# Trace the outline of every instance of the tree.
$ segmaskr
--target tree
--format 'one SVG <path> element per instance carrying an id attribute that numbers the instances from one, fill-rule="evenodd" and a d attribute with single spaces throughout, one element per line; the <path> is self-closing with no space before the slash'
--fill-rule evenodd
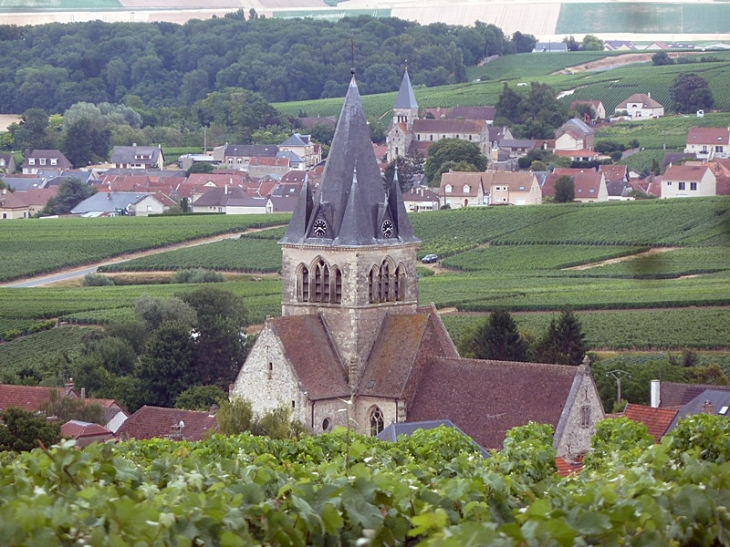
<path id="1" fill-rule="evenodd" d="M 505 361 L 528 361 L 528 348 L 526 343 L 522 338 L 512 317 L 507 310 L 497 310 L 492 312 L 487 320 L 479 323 L 473 331 L 465 335 L 459 343 L 459 352 L 463 357 L 481 359 L 487 359 Z"/>
<path id="2" fill-rule="evenodd" d="M 205 287 L 181 297 L 197 314 L 197 327 L 194 332 L 195 342 L 195 364 L 201 383 L 208 385 L 218 385 L 225 388 L 234 380 L 245 360 L 248 349 L 242 329 L 247 323 L 247 312 L 242 299 L 231 292 L 213 287 Z"/>
<path id="3" fill-rule="evenodd" d="M 200 381 L 194 363 L 195 346 L 191 335 L 189 326 L 175 321 L 167 321 L 151 334 L 148 340 L 145 354 L 141 357 L 138 372 L 138 378 L 143 382 L 148 395 L 147 404 L 168 407 L 172 407 L 180 394 L 187 389 Z"/>
<path id="4" fill-rule="evenodd" d="M 70 162 L 77 168 L 84 167 L 91 164 L 106 161 L 111 144 L 111 131 L 104 128 L 97 128 L 89 119 L 83 118 L 68 126 L 60 144 L 61 150 Z"/>
<path id="5" fill-rule="evenodd" d="M 570 203 L 574 201 L 575 197 L 574 181 L 572 177 L 566 175 L 562 175 L 556 180 L 554 186 L 554 201 L 557 203 Z"/>
<path id="6" fill-rule="evenodd" d="M 581 45 L 572 35 L 571 36 L 563 38 L 563 43 L 566 43 L 569 51 L 577 51 L 580 49 Z"/>
<path id="7" fill-rule="evenodd" d="M 578 365 L 582 363 L 586 352 L 585 335 L 578 319 L 570 310 L 566 309 L 562 312 L 557 320 L 553 317 L 545 335 L 538 345 L 536 351 L 539 362 L 568 365 Z"/>
<path id="8" fill-rule="evenodd" d="M 49 422 L 44 415 L 37 415 L 18 408 L 9 408 L 0 413 L 0 451 L 29 451 L 42 445 L 48 447 L 61 441 L 60 422 Z"/>
<path id="9" fill-rule="evenodd" d="M 214 405 L 220 406 L 220 402 L 226 400 L 227 395 L 219 386 L 205 385 L 198 385 L 187 389 L 179 395 L 175 403 L 175 408 L 192 410 L 207 411 Z"/>
<path id="10" fill-rule="evenodd" d="M 585 35 L 581 43 L 581 50 L 586 51 L 603 51 L 604 47 L 604 42 L 599 38 L 597 36 L 588 34 L 589 35 Z"/>
<path id="11" fill-rule="evenodd" d="M 54 143 L 48 134 L 49 117 L 46 111 L 41 108 L 28 108 L 23 114 L 20 123 L 11 128 L 14 146 L 16 150 L 20 150 L 24 152 L 36 149 L 42 149 L 53 148 Z"/>
<path id="12" fill-rule="evenodd" d="M 714 103 L 714 99 L 712 93 L 706 80 L 700 76 L 694 73 L 681 73 L 676 76 L 670 89 L 671 97 L 674 102 L 674 106 L 677 111 L 687 113 L 695 112 L 700 109 L 710 109 Z"/>
<path id="13" fill-rule="evenodd" d="M 97 190 L 93 187 L 78 179 L 70 177 L 64 177 L 61 181 L 58 192 L 55 197 L 51 198 L 41 212 L 41 216 L 52 215 L 60 215 L 69 214 L 73 208 L 86 199 L 95 194 Z"/>
<path id="14" fill-rule="evenodd" d="M 413 179 L 418 175 L 423 173 L 424 167 L 424 157 L 417 151 L 414 155 L 409 153 L 406 157 L 399 156 L 388 164 L 383 175 L 384 183 L 388 189 L 392 183 L 395 173 L 395 168 L 397 164 L 398 181 L 402 192 L 408 192 L 413 187 Z"/>
<path id="15" fill-rule="evenodd" d="M 104 410 L 98 403 L 89 403 L 84 399 L 75 399 L 61 394 L 60 390 L 52 389 L 49 392 L 49 399 L 41 405 L 41 410 L 49 417 L 53 417 L 64 423 L 70 420 L 77 420 L 104 425 Z"/>
<path id="16" fill-rule="evenodd" d="M 676 62 L 669 56 L 667 52 L 663 51 L 659 51 L 652 56 L 652 61 L 654 65 L 659 66 L 670 65 Z"/>
<path id="17" fill-rule="evenodd" d="M 463 161 L 471 165 L 478 171 L 482 171 L 486 169 L 487 163 L 487 158 L 481 154 L 479 147 L 474 143 L 460 139 L 450 138 L 440 140 L 431 145 L 428 150 L 428 157 L 424 171 L 430 186 L 438 186 L 440 183 L 440 176 L 443 171 L 442 168 L 443 164 L 449 161 L 459 162 Z"/>
<path id="18" fill-rule="evenodd" d="M 219 432 L 224 435 L 235 435 L 246 431 L 250 431 L 252 422 L 254 421 L 254 415 L 251 402 L 245 399 L 239 398 L 235 398 L 230 401 L 225 400 L 220 402 L 220 407 L 216 415 L 216 420 Z"/>
<path id="19" fill-rule="evenodd" d="M 157 329 L 166 321 L 175 321 L 185 325 L 188 327 L 192 327 L 197 324 L 198 320 L 197 314 L 193 308 L 181 299 L 176 297 L 170 298 L 160 298 L 143 295 L 135 302 L 135 315 L 137 320 L 145 324 L 150 331 Z"/>
<path id="20" fill-rule="evenodd" d="M 534 35 L 527 34 L 523 34 L 517 30 L 513 35 L 511 40 L 514 46 L 515 53 L 528 53 L 532 52 L 535 47 L 537 40 Z"/>

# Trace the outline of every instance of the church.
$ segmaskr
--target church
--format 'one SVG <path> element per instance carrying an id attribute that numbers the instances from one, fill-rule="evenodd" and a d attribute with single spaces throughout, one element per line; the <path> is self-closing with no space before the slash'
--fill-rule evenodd
<path id="1" fill-rule="evenodd" d="M 398 157 L 416 153 L 426 156 L 428 147 L 441 139 L 454 138 L 471 142 L 477 145 L 483 155 L 489 157 L 491 142 L 500 132 L 495 128 L 490 132 L 490 122 L 484 117 L 475 119 L 466 112 L 484 110 L 483 108 L 461 109 L 461 113 L 467 116 L 455 118 L 419 118 L 419 109 L 407 70 L 406 69 L 393 108 L 393 117 L 386 135 L 387 153 L 386 158 L 389 163 Z"/>
<path id="2" fill-rule="evenodd" d="M 315 191 L 306 180 L 287 230 L 280 242 L 282 249 L 282 317 L 268 318 L 248 357 L 231 388 L 230 397 L 250 399 L 254 412 L 262 413 L 284 405 L 292 410 L 292 415 L 315 434 L 329 431 L 336 426 L 350 427 L 364 434 L 375 435 L 392 423 L 449 419 L 485 448 L 499 448 L 508 429 L 534 421 L 553 425 L 559 456 L 587 452 L 595 422 L 605 415 L 588 365 L 568 366 L 461 359 L 434 306 L 418 306 L 417 252 L 420 242 L 412 230 L 397 180 L 386 188 L 379 170 L 354 74 L 345 98 L 321 182 Z"/>

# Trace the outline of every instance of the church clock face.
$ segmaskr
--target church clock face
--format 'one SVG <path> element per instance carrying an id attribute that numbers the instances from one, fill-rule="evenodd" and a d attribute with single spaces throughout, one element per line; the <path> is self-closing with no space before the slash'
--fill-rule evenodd
<path id="1" fill-rule="evenodd" d="M 327 230 L 327 224 L 325 220 L 321 219 L 316 219 L 313 225 L 313 230 L 314 234 L 318 237 L 323 237 Z"/>
<path id="2" fill-rule="evenodd" d="M 386 239 L 388 239 L 392 238 L 394 232 L 394 228 L 393 223 L 389 220 L 384 220 L 381 227 L 383 235 Z"/>

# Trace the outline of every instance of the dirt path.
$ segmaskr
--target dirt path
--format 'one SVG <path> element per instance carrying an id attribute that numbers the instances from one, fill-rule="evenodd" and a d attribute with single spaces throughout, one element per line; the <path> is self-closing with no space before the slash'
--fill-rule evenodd
<path id="1" fill-rule="evenodd" d="M 669 247 L 667 248 L 653 248 L 643 252 L 635 254 L 609 259 L 602 261 L 566 268 L 562 271 L 578 271 L 590 269 L 601 266 L 606 265 L 619 263 L 667 252 L 678 249 L 675 247 Z"/>
<path id="2" fill-rule="evenodd" d="M 91 268 L 120 263 L 124 262 L 137 258 L 174 250 L 192 247 L 200 245 L 222 241 L 226 239 L 236 239 L 243 235 L 282 227 L 283 225 L 277 225 L 261 228 L 252 228 L 239 232 L 228 232 L 226 233 L 173 244 L 162 247 L 129 253 L 115 257 L 115 258 L 94 263 L 57 270 L 51 274 L 45 274 L 16 279 L 9 282 L 0 284 L 0 288 L 9 286 L 26 281 L 37 280 L 54 277 L 60 274 L 67 273 L 73 275 L 74 272 L 82 272 Z M 147 275 L 149 272 L 140 272 L 140 275 Z"/>
<path id="3" fill-rule="evenodd" d="M 656 52 L 650 53 L 630 53 L 622 55 L 607 57 L 579 65 L 564 68 L 552 74 L 556 75 L 575 74 L 604 69 L 609 69 L 636 63 L 644 63 L 652 61 L 652 57 Z M 674 52 L 667 55 L 672 58 L 676 58 L 684 56 L 700 55 L 705 52 Z"/>

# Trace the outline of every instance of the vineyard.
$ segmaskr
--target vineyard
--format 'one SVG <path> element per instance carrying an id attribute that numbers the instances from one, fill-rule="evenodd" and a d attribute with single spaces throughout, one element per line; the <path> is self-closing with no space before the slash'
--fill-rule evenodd
<path id="1" fill-rule="evenodd" d="M 726 507 L 729 496 L 728 421 L 720 416 L 698 415 L 684 421 L 658 445 L 653 445 L 644 428 L 622 419 L 601 422 L 601 436 L 593 436 L 597 451 L 581 473 L 565 479 L 556 473 L 551 428 L 534 424 L 508 431 L 503 450 L 485 459 L 471 442 L 454 429 L 421 430 L 392 444 L 342 431 L 285 442 L 245 435 L 230 437 L 214 436 L 198 443 L 155 440 L 109 444 L 95 443 L 80 451 L 69 442 L 44 450 L 0 454 L 0 540 L 1 545 L 218 545 L 230 547 L 249 545 L 416 545 L 427 547 L 454 545 L 727 545 L 730 525 Z"/>
<path id="2" fill-rule="evenodd" d="M 54 272 L 64 268 L 87 264 L 125 254 L 230 232 L 241 232 L 251 228 L 257 228 L 285 223 L 289 220 L 287 215 L 211 215 L 197 216 L 184 216 L 154 217 L 122 217 L 87 219 L 48 219 L 6 224 L 0 234 L 0 244 L 3 250 L 3 267 L 0 273 L 0 282 L 30 276 Z"/>

